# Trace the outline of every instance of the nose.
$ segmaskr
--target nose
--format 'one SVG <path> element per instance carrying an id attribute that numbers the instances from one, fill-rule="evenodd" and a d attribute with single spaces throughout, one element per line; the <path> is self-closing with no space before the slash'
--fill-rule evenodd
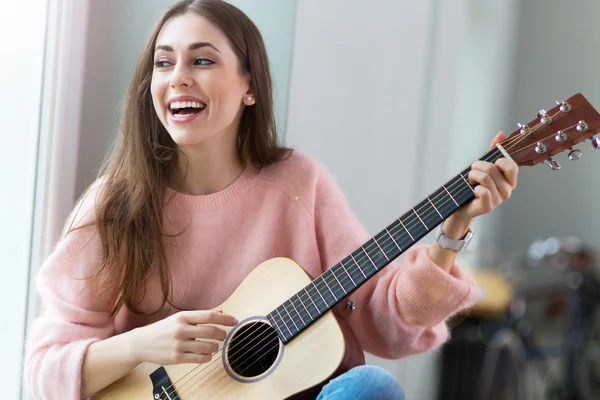
<path id="1" fill-rule="evenodd" d="M 170 81 L 172 87 L 174 88 L 184 86 L 188 86 L 186 87 L 192 86 L 193 82 L 189 69 L 182 63 L 178 63 L 173 70 Z"/>

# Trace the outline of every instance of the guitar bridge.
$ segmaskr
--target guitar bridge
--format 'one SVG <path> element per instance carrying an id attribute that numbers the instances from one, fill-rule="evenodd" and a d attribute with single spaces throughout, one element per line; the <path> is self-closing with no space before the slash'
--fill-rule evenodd
<path id="1" fill-rule="evenodd" d="M 150 374 L 150 378 L 153 384 L 153 395 L 154 399 L 159 400 L 179 400 L 179 397 L 173 385 L 168 376 L 164 367 L 161 367 L 156 370 Z"/>

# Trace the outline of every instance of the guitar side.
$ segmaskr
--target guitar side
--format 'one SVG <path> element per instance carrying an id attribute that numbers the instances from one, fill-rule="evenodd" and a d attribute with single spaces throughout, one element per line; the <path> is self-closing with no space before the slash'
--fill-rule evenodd
<path id="1" fill-rule="evenodd" d="M 321 383 L 328 379 L 339 367 L 344 357 L 345 347 L 344 339 L 340 326 L 331 312 L 327 312 L 323 317 L 316 321 L 297 337 L 285 345 L 278 363 L 263 374 L 254 378 L 255 382 L 240 382 L 232 378 L 226 371 L 223 365 L 221 352 L 216 353 L 209 363 L 199 365 L 193 364 L 182 364 L 164 367 L 181 400 L 202 399 L 284 399 Z M 290 259 L 282 258 L 274 258 L 261 264 L 252 271 L 229 298 L 217 308 L 236 317 L 242 326 L 246 319 L 258 316 L 265 316 L 287 299 L 310 283 L 311 279 L 300 266 Z M 147 400 L 153 393 L 153 387 L 149 375 L 161 366 L 150 363 L 142 363 L 130 373 L 94 396 L 92 400 L 114 400 L 118 399 Z M 225 327 L 227 334 L 238 327 Z"/>

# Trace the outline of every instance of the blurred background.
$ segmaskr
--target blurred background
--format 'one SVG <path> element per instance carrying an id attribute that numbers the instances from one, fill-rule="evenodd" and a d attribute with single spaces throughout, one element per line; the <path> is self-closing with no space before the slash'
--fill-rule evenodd
<path id="1" fill-rule="evenodd" d="M 286 144 L 316 156 L 330 169 L 368 230 L 374 234 L 486 152 L 491 139 L 500 130 L 510 133 L 533 118 L 580 91 L 596 107 L 600 107 L 600 23 L 600 3 L 596 0 L 425 0 L 417 1 L 396 0 L 232 0 L 258 24 L 267 45 L 273 72 L 279 133 Z M 404 386 L 407 399 L 600 399 L 600 327 L 598 319 L 600 224 L 598 218 L 600 151 L 595 154 L 586 141 L 577 146 L 584 153 L 579 161 L 570 161 L 564 153 L 554 158 L 564 167 L 558 173 L 543 165 L 521 168 L 519 186 L 509 201 L 475 223 L 476 239 L 460 258 L 483 288 L 487 297 L 466 314 L 451 319 L 452 339 L 439 350 L 397 361 L 384 360 L 368 355 L 367 362 L 388 368 Z M 4 185 L 0 202 L 1 301 L 0 364 L 4 398 L 27 398 L 21 375 L 26 331 L 39 310 L 33 284 L 38 267 L 52 250 L 74 202 L 95 177 L 101 161 L 117 131 L 123 98 L 139 52 L 157 19 L 174 0 L 31 0 L 24 5 L 4 0 L 0 4 L 3 59 L 0 68 L 0 114 L 3 155 L 0 159 L 0 177 Z"/>

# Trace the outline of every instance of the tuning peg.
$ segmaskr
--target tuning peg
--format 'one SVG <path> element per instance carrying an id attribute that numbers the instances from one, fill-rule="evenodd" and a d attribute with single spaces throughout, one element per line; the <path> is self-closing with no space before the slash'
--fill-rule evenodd
<path id="1" fill-rule="evenodd" d="M 555 140 L 558 142 L 564 142 L 568 139 L 567 135 L 564 131 L 560 130 L 556 133 Z"/>
<path id="2" fill-rule="evenodd" d="M 554 171 L 558 171 L 562 168 L 561 167 L 558 162 L 557 162 L 551 157 L 547 159 L 547 163 L 550 168 Z"/>
<path id="3" fill-rule="evenodd" d="M 569 149 L 571 150 L 568 155 L 569 159 L 573 161 L 576 160 L 580 159 L 583 153 L 580 150 L 571 148 Z"/>
<path id="4" fill-rule="evenodd" d="M 539 111 L 538 115 L 540 118 L 540 122 L 544 124 L 549 124 L 552 122 L 552 118 L 547 112 L 545 109 L 543 109 Z"/>
<path id="5" fill-rule="evenodd" d="M 600 137 L 593 137 L 589 139 L 591 143 L 590 145 L 592 148 L 592 149 L 596 150 L 600 149 Z"/>
<path id="6" fill-rule="evenodd" d="M 519 123 L 517 123 L 517 125 L 520 129 L 520 134 L 527 135 L 531 133 L 531 129 L 528 125 Z"/>
<path id="7" fill-rule="evenodd" d="M 588 129 L 588 125 L 584 120 L 580 120 L 576 128 L 577 130 L 581 132 L 589 130 Z"/>
<path id="8" fill-rule="evenodd" d="M 535 149 L 536 152 L 540 154 L 542 154 L 546 152 L 547 150 L 547 146 L 542 142 L 537 142 Z"/>
<path id="9" fill-rule="evenodd" d="M 559 105 L 560 105 L 560 111 L 563 112 L 567 112 L 571 111 L 571 107 L 569 103 L 565 101 L 559 102 L 560 101 L 556 101 L 556 104 Z"/>

